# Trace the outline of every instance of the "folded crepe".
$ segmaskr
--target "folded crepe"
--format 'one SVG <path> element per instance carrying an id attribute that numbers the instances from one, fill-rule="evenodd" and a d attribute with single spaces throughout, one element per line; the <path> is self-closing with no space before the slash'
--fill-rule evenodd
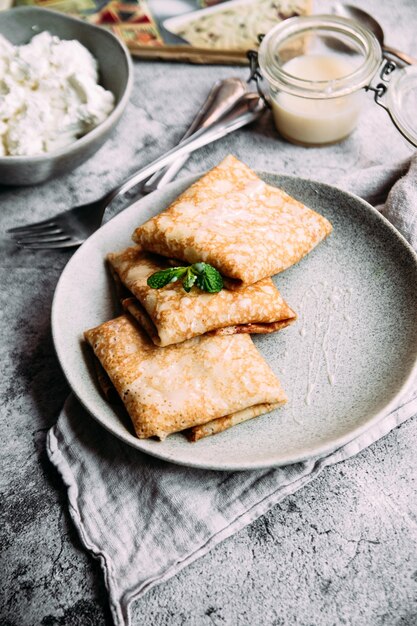
<path id="1" fill-rule="evenodd" d="M 180 259 L 192 263 L 203 261 L 213 265 L 223 276 L 247 285 L 282 271 L 297 262 L 331 232 L 332 227 L 329 221 L 279 189 L 263 182 L 249 167 L 230 155 L 185 191 L 166 209 L 135 230 L 133 240 L 146 250 L 168 257 Z"/>
<path id="2" fill-rule="evenodd" d="M 187 294 L 180 283 L 172 283 L 160 289 L 153 289 L 147 285 L 147 278 L 152 274 L 169 266 L 169 262 L 162 257 L 145 252 L 138 247 L 131 247 L 119 253 L 111 253 L 107 257 L 113 271 L 122 283 L 135 297 L 123 299 L 123 306 L 139 321 L 157 346 L 167 346 L 209 332 L 218 334 L 255 333 L 270 333 L 283 328 L 295 320 L 296 316 L 284 300 L 270 278 L 259 281 L 255 284 L 232 291 L 224 289 L 217 293 L 204 293 L 196 286 Z"/>
<path id="3" fill-rule="evenodd" d="M 126 314 L 85 332 L 85 338 L 92 347 L 126 407 L 139 438 L 157 437 L 163 439 L 171 433 L 188 429 L 222 418 L 228 418 L 213 427 L 224 430 L 240 411 L 244 419 L 266 412 L 286 402 L 286 396 L 277 378 L 255 347 L 249 335 L 213 336 L 203 335 L 166 348 L 157 347 L 131 317 Z"/>
<path id="4" fill-rule="evenodd" d="M 261 404 L 247 408 L 227 416 L 221 417 L 201 425 L 191 428 L 184 433 L 187 437 L 189 441 L 194 442 L 206 437 L 219 433 L 233 426 L 258 416 L 269 412 L 280 406 L 283 402 L 272 404 Z"/>
<path id="5" fill-rule="evenodd" d="M 95 371 L 96 379 L 98 383 L 102 394 L 109 404 L 119 405 L 122 404 L 120 397 L 117 392 L 106 372 L 98 359 L 94 359 L 94 367 Z"/>

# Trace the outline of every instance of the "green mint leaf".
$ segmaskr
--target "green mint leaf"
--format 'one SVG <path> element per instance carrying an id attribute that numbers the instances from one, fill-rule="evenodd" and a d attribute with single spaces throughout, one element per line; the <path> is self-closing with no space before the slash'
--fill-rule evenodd
<path id="1" fill-rule="evenodd" d="M 158 289 L 163 287 L 170 283 L 182 280 L 184 290 L 188 293 L 194 285 L 197 285 L 200 289 L 209 293 L 218 293 L 223 287 L 223 280 L 220 273 L 212 266 L 203 262 L 199 262 L 187 267 L 174 267 L 155 272 L 147 279 L 147 283 L 151 288 Z"/>
<path id="2" fill-rule="evenodd" d="M 216 293 L 220 291 L 223 287 L 223 280 L 221 275 L 215 268 L 208 264 L 204 264 L 205 266 L 202 272 L 197 276 L 196 283 L 199 288 L 209 293 Z"/>
<path id="3" fill-rule="evenodd" d="M 207 267 L 207 264 L 203 262 L 199 262 L 197 263 L 196 263 L 191 266 L 192 270 L 196 272 L 198 275 L 204 272 L 206 267 Z"/>
<path id="4" fill-rule="evenodd" d="M 172 282 L 175 282 L 184 276 L 187 271 L 187 267 L 175 267 L 171 268 L 168 268 L 164 270 L 158 271 L 148 277 L 147 282 L 148 286 L 155 289 L 159 289 Z"/>
<path id="5" fill-rule="evenodd" d="M 183 286 L 184 290 L 188 293 L 191 289 L 197 279 L 197 275 L 193 272 L 192 266 L 191 265 L 188 269 L 187 267 L 187 272 L 183 281 Z"/>

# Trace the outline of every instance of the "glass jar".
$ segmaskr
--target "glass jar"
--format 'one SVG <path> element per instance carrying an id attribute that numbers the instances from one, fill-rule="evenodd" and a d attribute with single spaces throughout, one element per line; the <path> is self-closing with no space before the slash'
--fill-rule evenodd
<path id="1" fill-rule="evenodd" d="M 367 29 L 349 19 L 330 15 L 316 15 L 287 19 L 272 29 L 263 39 L 259 49 L 258 60 L 262 75 L 269 84 L 270 102 L 276 127 L 282 136 L 292 142 L 304 145 L 324 145 L 340 141 L 350 134 L 357 124 L 364 94 L 363 88 L 369 85 L 380 67 L 382 60 L 381 48 L 375 36 Z"/>

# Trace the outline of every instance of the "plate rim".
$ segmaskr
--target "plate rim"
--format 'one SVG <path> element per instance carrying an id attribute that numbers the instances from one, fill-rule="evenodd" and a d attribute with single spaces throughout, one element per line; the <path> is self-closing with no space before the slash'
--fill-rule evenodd
<path id="1" fill-rule="evenodd" d="M 309 460 L 323 458 L 360 436 L 390 413 L 401 398 L 405 397 L 412 384 L 417 377 L 417 349 L 415 354 L 415 358 L 408 375 L 397 392 L 385 406 L 374 414 L 364 423 L 336 439 L 315 448 L 313 453 L 285 456 L 281 455 L 280 460 L 273 462 L 269 460 L 240 463 L 231 462 L 217 463 L 178 460 L 175 455 L 149 447 L 146 439 L 139 439 L 131 435 L 125 436 L 120 433 L 108 423 L 101 419 L 85 399 L 78 394 L 76 389 L 71 382 L 72 377 L 65 365 L 65 361 L 60 355 L 57 311 L 61 287 L 72 264 L 74 259 L 78 258 L 86 244 L 95 238 L 104 229 L 109 229 L 121 215 L 137 206 L 144 198 L 148 198 L 153 194 L 148 194 L 129 205 L 90 236 L 74 254 L 63 269 L 56 286 L 53 298 L 51 312 L 51 330 L 54 347 L 61 368 L 72 392 L 93 419 L 114 436 L 128 445 L 155 458 L 178 465 L 198 469 L 203 469 L 215 471 L 246 471 L 273 468 L 304 462 Z M 260 178 L 271 176 L 316 185 L 345 194 L 361 204 L 386 226 L 411 256 L 417 269 L 417 253 L 401 233 L 378 210 L 365 200 L 353 193 L 335 185 L 308 178 L 292 175 L 282 174 L 274 171 L 253 169 Z M 166 190 L 181 182 L 189 185 L 205 174 L 207 170 L 203 172 L 193 173 L 174 180 L 162 189 Z"/>

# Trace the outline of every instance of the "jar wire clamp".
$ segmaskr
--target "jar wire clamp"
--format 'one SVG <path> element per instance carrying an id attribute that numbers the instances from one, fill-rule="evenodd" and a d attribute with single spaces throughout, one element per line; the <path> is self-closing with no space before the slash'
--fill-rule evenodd
<path id="1" fill-rule="evenodd" d="M 271 109 L 271 105 L 263 89 L 262 84 L 263 77 L 260 71 L 260 68 L 258 60 L 258 52 L 254 50 L 247 51 L 247 56 L 249 63 L 250 74 L 247 80 L 247 84 L 254 82 L 256 85 L 257 92 L 261 99 L 268 108 Z M 257 38 L 260 44 L 265 35 L 261 33 Z"/>
<path id="2" fill-rule="evenodd" d="M 379 76 L 380 80 L 381 81 L 374 85 L 369 85 L 364 89 L 367 91 L 372 91 L 374 94 L 374 101 L 387 112 L 394 125 L 404 138 L 413 145 L 417 145 L 414 137 L 412 137 L 405 130 L 392 109 L 392 105 L 387 105 L 385 101 L 387 96 L 387 93 L 390 87 L 389 85 L 392 73 L 397 69 L 397 63 L 385 58 Z"/>
<path id="3" fill-rule="evenodd" d="M 388 88 L 387 83 L 389 83 L 389 78 L 392 73 L 397 68 L 396 63 L 390 60 L 385 60 L 381 70 L 379 76 L 382 82 L 379 82 L 376 86 L 369 85 L 365 87 L 365 91 L 372 91 L 374 94 L 374 101 L 385 110 L 389 113 L 389 109 L 384 103 L 382 99 L 386 92 Z"/>

